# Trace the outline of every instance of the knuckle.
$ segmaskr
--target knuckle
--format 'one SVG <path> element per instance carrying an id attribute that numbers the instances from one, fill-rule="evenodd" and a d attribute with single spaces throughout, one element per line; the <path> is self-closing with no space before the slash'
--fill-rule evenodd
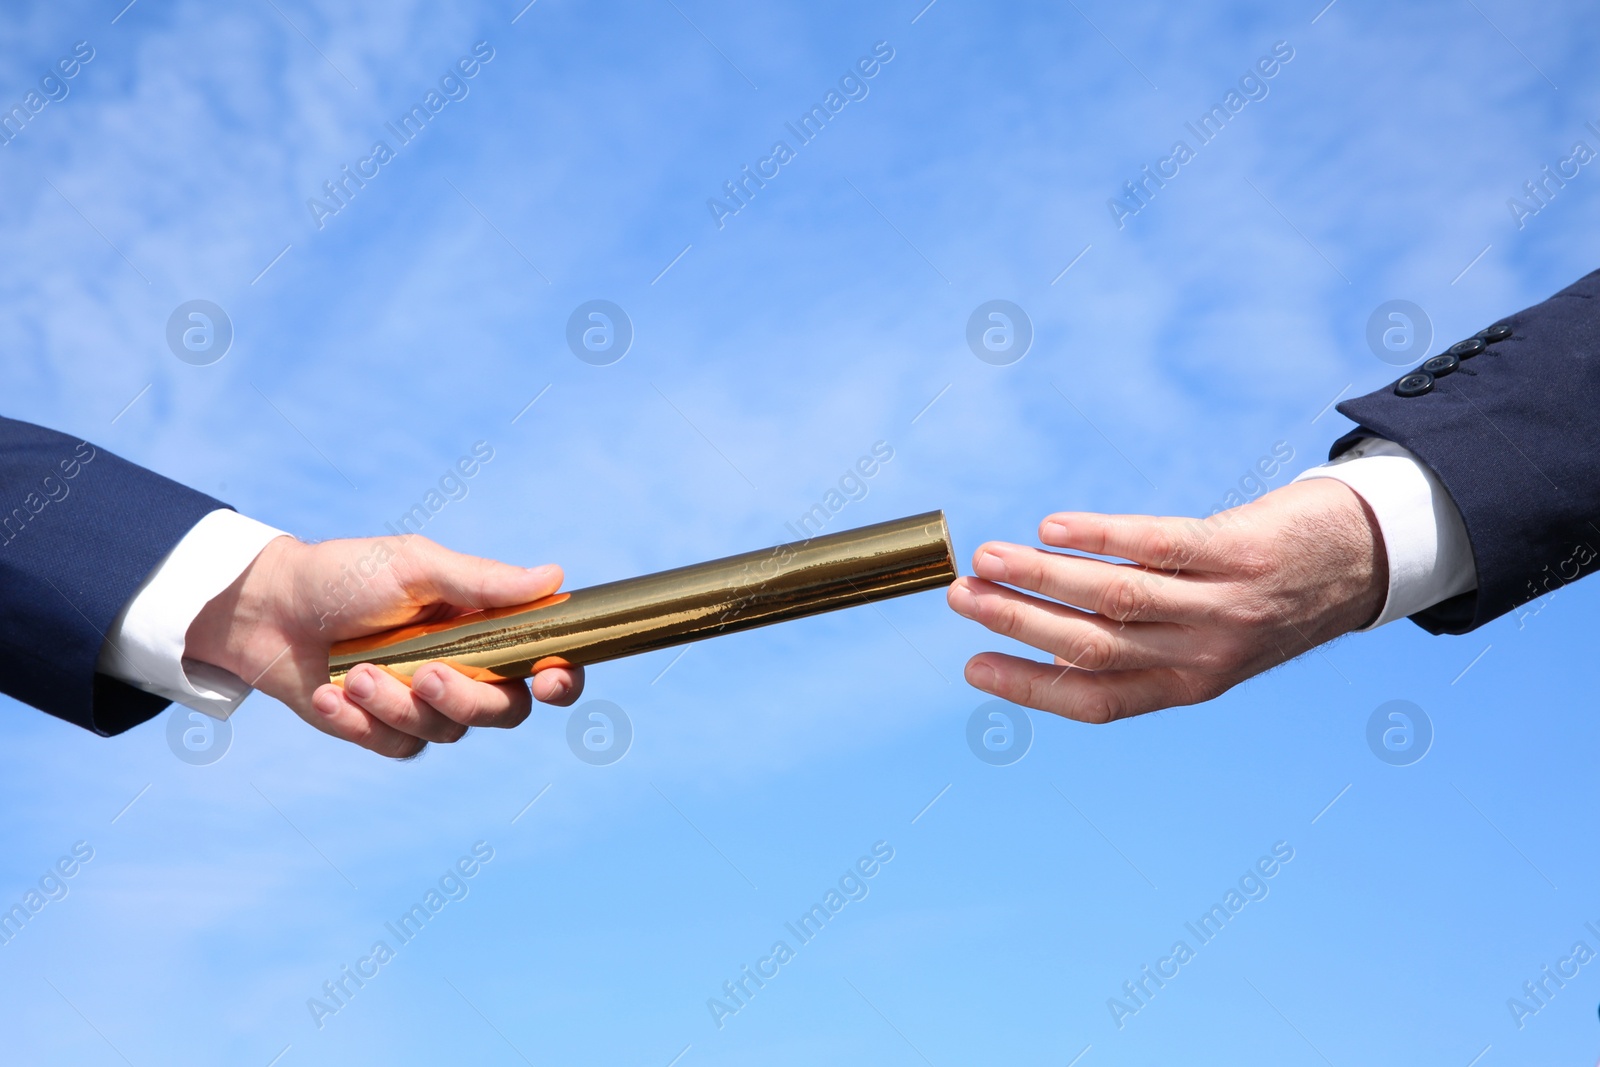
<path id="1" fill-rule="evenodd" d="M 1140 574 L 1137 578 L 1127 575 L 1120 575 L 1109 580 L 1103 593 L 1100 613 L 1119 622 L 1135 621 L 1148 610 L 1150 598 L 1146 585 L 1151 579 L 1148 574 Z"/>
<path id="2" fill-rule="evenodd" d="M 465 726 L 503 728 L 512 728 L 524 721 L 531 712 L 531 700 L 528 688 L 524 683 L 482 685 L 483 692 L 474 691 L 470 698 L 462 700 L 460 713 L 450 716 Z"/>
<path id="3" fill-rule="evenodd" d="M 505 728 L 517 725 L 526 715 L 519 715 L 516 709 L 501 707 L 477 707 L 470 716 L 462 720 L 467 725 L 479 727 Z"/>
<path id="4" fill-rule="evenodd" d="M 1213 622 L 1230 629 L 1247 632 L 1257 630 L 1271 620 L 1272 610 L 1265 598 L 1259 595 L 1239 595 L 1226 597 L 1214 605 L 1211 613 Z"/>
<path id="5" fill-rule="evenodd" d="M 398 760 L 408 760 L 420 754 L 427 744 L 425 740 L 402 734 L 396 734 L 378 739 L 370 747 L 381 755 Z"/>
<path id="6" fill-rule="evenodd" d="M 1031 589 L 1040 589 L 1051 577 L 1053 572 L 1059 565 L 1060 556 L 1040 551 L 1017 553 L 1007 561 L 1008 570 L 1015 575 L 1015 583 Z"/>
<path id="7" fill-rule="evenodd" d="M 1169 531 L 1157 528 L 1149 531 L 1145 537 L 1145 551 L 1149 558 L 1160 562 L 1161 566 L 1165 567 L 1177 553 L 1175 539 Z"/>
<path id="8" fill-rule="evenodd" d="M 1177 687 L 1181 695 L 1180 699 L 1175 700 L 1173 704 L 1186 706 L 1203 703 L 1220 696 L 1232 688 L 1238 679 L 1229 679 L 1215 676 L 1202 677 L 1180 674 L 1177 679 Z"/>
<path id="9" fill-rule="evenodd" d="M 1245 631 L 1251 630 L 1261 622 L 1258 605 L 1248 596 L 1231 596 L 1226 598 L 1206 604 L 1195 621 L 1214 629 Z"/>
<path id="10" fill-rule="evenodd" d="M 1244 642 L 1230 638 L 1215 640 L 1204 644 L 1191 660 L 1197 670 L 1208 675 L 1226 675 L 1234 673 L 1241 669 L 1247 661 L 1249 654 Z"/>
<path id="11" fill-rule="evenodd" d="M 1251 582 L 1265 580 L 1276 572 L 1276 558 L 1269 546 L 1256 541 L 1244 541 L 1233 550 L 1232 556 L 1233 568 L 1240 577 Z"/>
<path id="12" fill-rule="evenodd" d="M 980 612 L 986 616 L 984 623 L 991 629 L 1013 637 L 1023 628 L 1025 621 L 1025 611 L 1023 605 L 1016 601 L 1002 597 L 990 598 L 986 610 L 980 598 Z"/>
<path id="13" fill-rule="evenodd" d="M 1074 709 L 1072 717 L 1091 724 L 1104 725 L 1124 717 L 1125 709 L 1123 702 L 1113 691 L 1097 687 L 1082 694 Z"/>
<path id="14" fill-rule="evenodd" d="M 1074 666 L 1087 671 L 1101 671 L 1114 668 L 1117 658 L 1117 642 L 1111 635 L 1096 629 L 1083 634 L 1076 642 L 1075 654 L 1072 660 Z"/>
<path id="15" fill-rule="evenodd" d="M 1028 553 L 1012 553 L 1005 558 L 1006 575 L 1003 581 L 1005 585 L 1030 589 L 1035 589 L 1042 573 L 1037 560 Z"/>
<path id="16" fill-rule="evenodd" d="M 495 718 L 495 721 L 489 724 L 497 728 L 508 729 L 514 728 L 522 724 L 529 716 L 531 709 L 527 707 L 513 707 L 503 712 Z"/>
<path id="17" fill-rule="evenodd" d="M 1177 568 L 1189 567 L 1202 554 L 1207 538 L 1203 526 L 1193 520 L 1189 520 L 1179 527 L 1167 531 L 1169 547 L 1168 561 Z"/>
<path id="18" fill-rule="evenodd" d="M 412 697 L 408 690 L 398 694 L 394 694 L 374 707 L 371 712 L 380 720 L 398 729 L 409 730 L 431 717 L 426 703 Z"/>
<path id="19" fill-rule="evenodd" d="M 1008 686 L 1010 692 L 1002 694 L 1005 698 L 1021 705 L 1059 714 L 1062 696 L 1056 684 L 1068 667 L 1055 670 L 1030 672 L 1028 677 Z"/>
<path id="20" fill-rule="evenodd" d="M 413 589 L 423 584 L 427 571 L 425 559 L 427 545 L 433 544 L 418 535 L 409 535 L 408 539 L 402 540 L 393 555 L 389 567 L 399 587 L 403 589 Z"/>
<path id="21" fill-rule="evenodd" d="M 450 717 L 464 728 L 471 726 L 499 726 L 499 720 L 506 714 L 505 709 L 477 702 L 465 702 L 459 712 Z"/>
<path id="22" fill-rule="evenodd" d="M 1101 518 L 1091 522 L 1086 529 L 1085 545 L 1086 550 L 1098 555 L 1105 555 L 1114 538 L 1115 527 L 1112 520 Z"/>
<path id="23" fill-rule="evenodd" d="M 1202 554 L 1209 536 L 1206 530 L 1199 523 L 1192 523 L 1178 531 L 1165 531 L 1167 553 L 1159 558 L 1162 560 L 1161 569 L 1175 574 L 1192 565 Z"/>
<path id="24" fill-rule="evenodd" d="M 380 680 L 375 689 L 363 698 L 352 696 L 350 701 L 354 706 L 371 715 L 385 720 L 393 714 L 393 706 L 392 695 L 385 690 Z"/>

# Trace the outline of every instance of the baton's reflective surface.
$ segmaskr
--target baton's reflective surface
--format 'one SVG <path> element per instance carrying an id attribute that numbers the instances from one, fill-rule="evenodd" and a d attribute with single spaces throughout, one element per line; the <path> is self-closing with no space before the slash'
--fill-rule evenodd
<path id="1" fill-rule="evenodd" d="M 587 665 L 731 632 L 948 585 L 958 575 L 944 513 L 936 511 L 681 568 L 559 594 L 532 604 L 475 613 L 445 622 L 406 628 L 334 645 L 329 672 L 338 684 L 357 663 L 372 663 L 407 681 L 423 663 L 441 661 L 469 676 L 487 681 L 521 678 L 548 667 Z"/>

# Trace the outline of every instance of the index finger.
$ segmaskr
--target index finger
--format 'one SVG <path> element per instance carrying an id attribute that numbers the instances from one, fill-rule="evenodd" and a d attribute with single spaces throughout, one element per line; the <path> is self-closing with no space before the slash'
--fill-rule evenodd
<path id="1" fill-rule="evenodd" d="M 986 542 L 974 552 L 973 571 L 981 578 L 1014 586 L 1122 622 L 1181 621 L 1203 613 L 1207 605 L 1204 590 L 1191 588 L 1192 583 L 1134 565 L 1112 563 L 1069 554 L 1060 554 L 1002 542 Z"/>
<path id="2" fill-rule="evenodd" d="M 1217 514 L 1205 519 L 1069 512 L 1059 512 L 1046 517 L 1039 526 L 1040 541 L 1049 546 L 1120 558 L 1171 574 L 1184 570 L 1209 570 L 1223 559 L 1216 549 L 1215 538 L 1229 521 Z"/>

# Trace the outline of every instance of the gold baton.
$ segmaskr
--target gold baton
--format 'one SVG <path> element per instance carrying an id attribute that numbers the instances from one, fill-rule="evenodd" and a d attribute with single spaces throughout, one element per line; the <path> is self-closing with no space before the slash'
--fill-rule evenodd
<path id="1" fill-rule="evenodd" d="M 330 652 L 329 675 L 339 685 L 357 663 L 371 663 L 407 682 L 422 664 L 439 661 L 479 681 L 519 679 L 550 667 L 587 665 L 746 629 L 949 585 L 958 574 L 944 512 L 935 511 L 671 570 L 557 594 L 530 604 L 476 612 L 438 623 L 407 627 L 336 644 Z"/>

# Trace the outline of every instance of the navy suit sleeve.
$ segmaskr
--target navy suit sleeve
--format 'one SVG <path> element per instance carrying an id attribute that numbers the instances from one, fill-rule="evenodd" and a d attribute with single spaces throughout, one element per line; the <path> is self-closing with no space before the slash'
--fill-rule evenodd
<path id="1" fill-rule="evenodd" d="M 140 583 L 203 516 L 226 505 L 77 439 L 31 424 L 0 417 L 0 663 L 0 692 L 106 737 L 122 732 L 160 712 L 169 702 L 94 671 L 106 630 Z"/>
<path id="2" fill-rule="evenodd" d="M 1478 588 L 1410 617 L 1431 633 L 1463 634 L 1592 571 L 1600 544 L 1600 279 L 1597 270 L 1542 303 L 1513 315 L 1447 351 L 1460 353 L 1459 365 L 1438 356 L 1422 366 L 1437 373 L 1418 377 L 1416 372 L 1379 391 L 1341 403 L 1337 409 L 1361 425 L 1333 445 L 1331 459 L 1365 436 L 1382 436 L 1410 450 L 1437 475 L 1461 513 L 1477 567 Z"/>

